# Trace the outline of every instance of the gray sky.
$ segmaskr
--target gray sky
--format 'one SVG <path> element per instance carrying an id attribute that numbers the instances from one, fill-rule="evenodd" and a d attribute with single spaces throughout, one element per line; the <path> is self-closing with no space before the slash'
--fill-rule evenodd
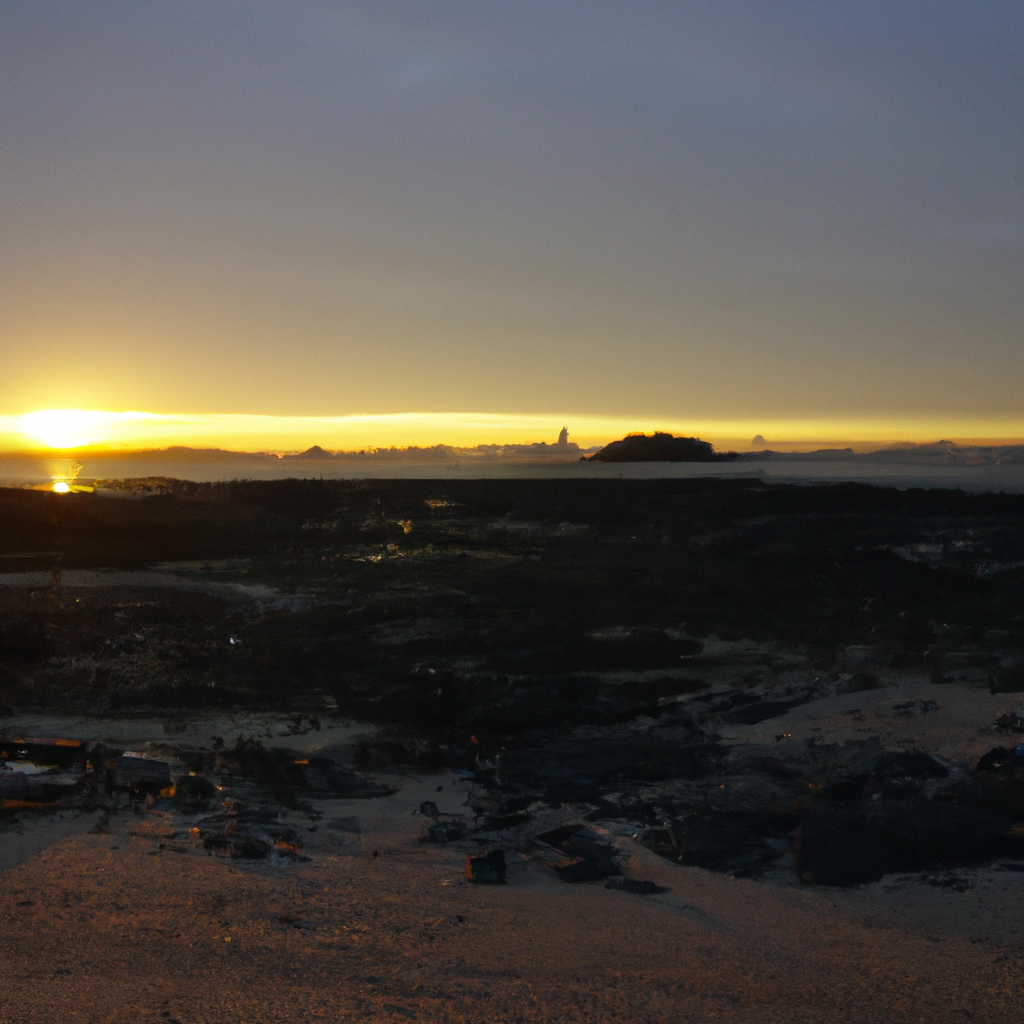
<path id="1" fill-rule="evenodd" d="M 0 4 L 0 350 L 0 413 L 54 406 L 182 412 L 329 415 L 415 411 L 557 412 L 651 418 L 924 413 L 1018 416 L 1024 367 L 1024 3 L 1013 2 L 680 2 L 445 2 L 26 2 Z"/>

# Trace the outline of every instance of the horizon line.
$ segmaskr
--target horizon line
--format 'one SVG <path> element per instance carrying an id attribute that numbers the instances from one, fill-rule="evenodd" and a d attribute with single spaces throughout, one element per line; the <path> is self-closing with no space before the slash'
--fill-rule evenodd
<path id="1" fill-rule="evenodd" d="M 0 454 L 31 456 L 80 453 L 91 457 L 183 447 L 198 450 L 218 449 L 238 454 L 298 454 L 313 447 L 338 452 L 436 447 L 471 448 L 492 444 L 506 446 L 540 443 L 553 444 L 563 426 L 569 430 L 569 440 L 586 449 L 635 433 L 663 432 L 708 440 L 720 449 L 789 450 L 800 446 L 849 447 L 950 442 L 965 445 L 1006 445 L 1024 442 L 1024 417 L 992 416 L 879 415 L 736 418 L 714 417 L 573 415 L 569 413 L 416 412 L 330 416 L 282 416 L 242 413 L 184 414 L 50 408 L 15 416 L 0 416 Z"/>

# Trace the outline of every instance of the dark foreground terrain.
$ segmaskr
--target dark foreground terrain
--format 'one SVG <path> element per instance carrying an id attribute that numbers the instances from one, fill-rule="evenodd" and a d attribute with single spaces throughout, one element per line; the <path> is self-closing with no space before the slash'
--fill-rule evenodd
<path id="1" fill-rule="evenodd" d="M 265 806 L 301 809 L 313 799 L 380 795 L 366 773 L 459 772 L 472 784 L 470 819 L 423 809 L 426 841 L 540 851 L 564 882 L 615 881 L 620 858 L 607 836 L 628 836 L 670 861 L 738 875 L 837 885 L 872 882 L 891 872 L 937 872 L 935 884 L 960 884 L 950 872 L 985 864 L 1024 869 L 1024 749 L 1017 703 L 1024 686 L 1024 497 L 885 490 L 857 485 L 795 487 L 738 480 L 608 481 L 293 481 L 200 485 L 153 479 L 94 494 L 0 491 L 0 744 L 0 758 L 49 769 L 36 774 L 0 770 L 4 815 L 103 805 L 121 750 L 90 740 L 89 720 L 144 717 L 164 723 L 164 756 L 203 779 L 240 780 L 263 793 L 248 830 L 211 819 L 202 835 L 208 853 L 263 857 L 296 837 L 270 824 Z M 192 719 L 243 712 L 286 715 L 296 736 L 350 720 L 375 726 L 344 756 L 299 757 L 267 737 L 211 735 L 205 744 L 174 742 Z M 81 745 L 56 749 L 18 724 L 44 715 L 76 717 Z M 560 827 L 540 829 L 547 809 L 575 808 Z"/>

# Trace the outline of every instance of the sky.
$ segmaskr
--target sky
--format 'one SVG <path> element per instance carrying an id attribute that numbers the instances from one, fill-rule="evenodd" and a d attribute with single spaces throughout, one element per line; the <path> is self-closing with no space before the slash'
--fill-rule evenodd
<path id="1" fill-rule="evenodd" d="M 564 422 L 583 444 L 661 425 L 719 437 L 851 439 L 1024 438 L 1024 91 L 1020 83 L 1024 6 L 1017 0 L 647 2 L 440 0 L 311 3 L 6 0 L 0 7 L 0 447 L 17 446 L 22 414 L 52 408 L 135 412 L 157 440 L 274 448 L 370 437 L 369 444 L 493 441 L 553 440 Z M 203 424 L 187 435 L 170 423 Z"/>

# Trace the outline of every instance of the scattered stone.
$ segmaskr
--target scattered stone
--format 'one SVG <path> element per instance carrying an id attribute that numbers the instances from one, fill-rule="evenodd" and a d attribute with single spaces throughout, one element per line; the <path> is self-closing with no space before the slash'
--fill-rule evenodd
<path id="1" fill-rule="evenodd" d="M 425 840 L 442 843 L 455 841 L 464 837 L 468 833 L 465 825 L 454 822 L 443 822 L 439 821 L 428 828 Z"/>
<path id="2" fill-rule="evenodd" d="M 204 848 L 209 852 L 221 857 L 248 859 L 265 859 L 274 848 L 286 855 L 298 852 L 297 831 L 278 822 L 276 812 L 267 809 L 247 808 L 239 802 L 235 802 L 224 811 L 202 820 L 198 823 L 197 834 Z"/>

